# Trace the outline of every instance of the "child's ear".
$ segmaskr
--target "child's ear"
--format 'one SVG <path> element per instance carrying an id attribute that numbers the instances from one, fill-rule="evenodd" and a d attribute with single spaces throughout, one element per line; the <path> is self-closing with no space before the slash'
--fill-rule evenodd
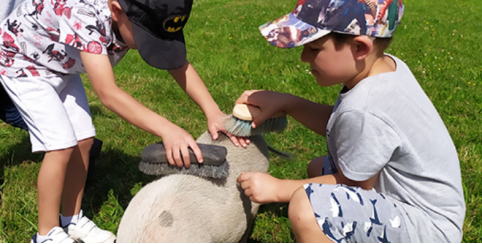
<path id="1" fill-rule="evenodd" d="M 367 36 L 358 36 L 353 39 L 354 51 L 354 58 L 359 61 L 361 61 L 368 57 L 369 53 L 370 55 L 374 49 L 373 41 Z"/>
<path id="2" fill-rule="evenodd" d="M 116 22 L 118 22 L 122 14 L 124 14 L 123 10 L 118 1 L 109 1 L 110 3 L 110 8 L 112 15 L 112 20 Z"/>

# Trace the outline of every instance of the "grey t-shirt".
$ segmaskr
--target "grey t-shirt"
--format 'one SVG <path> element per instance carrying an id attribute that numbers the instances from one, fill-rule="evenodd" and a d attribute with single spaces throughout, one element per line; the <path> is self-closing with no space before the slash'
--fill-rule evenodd
<path id="1" fill-rule="evenodd" d="M 405 63 L 397 58 L 390 56 L 396 63 L 396 71 L 377 75 L 364 79 L 349 91 L 341 92 L 327 126 L 327 141 L 330 157 L 347 178 L 356 181 L 364 181 L 381 172 L 373 188 L 378 192 L 383 194 L 402 207 L 406 214 L 406 220 L 412 242 L 460 242 L 462 237 L 462 229 L 465 212 L 465 205 L 462 187 L 460 167 L 456 149 L 441 118 Z"/>

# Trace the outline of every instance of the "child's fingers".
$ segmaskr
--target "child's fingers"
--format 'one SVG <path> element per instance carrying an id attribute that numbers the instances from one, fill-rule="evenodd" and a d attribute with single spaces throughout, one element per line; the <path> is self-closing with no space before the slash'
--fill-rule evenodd
<path id="1" fill-rule="evenodd" d="M 247 137 L 236 137 L 236 138 L 241 146 L 244 148 L 246 148 L 250 142 L 249 138 Z"/>
<path id="2" fill-rule="evenodd" d="M 254 128 L 255 128 L 263 123 L 270 117 L 270 114 L 266 112 L 261 112 L 258 116 L 253 119 L 251 126 Z"/>
<path id="3" fill-rule="evenodd" d="M 176 165 L 178 166 L 176 167 L 183 167 L 184 164 L 181 156 L 181 152 L 179 148 L 174 148 L 173 151 L 173 157 L 175 164 Z"/>
<path id="4" fill-rule="evenodd" d="M 227 133 L 226 134 L 230 139 L 235 146 L 238 147 L 240 145 L 239 141 L 237 137 L 231 134 Z M 244 145 L 243 147 L 245 147 Z"/>
<path id="5" fill-rule="evenodd" d="M 235 145 L 237 148 L 240 144 L 245 149 L 250 142 L 248 138 L 235 136 L 232 134 L 223 129 L 224 130 L 219 130 L 221 131 L 227 136 L 228 136 L 231 141 L 232 141 L 233 145 Z M 218 135 L 217 131 L 216 130 L 216 135 Z M 213 136 L 213 140 L 217 140 L 214 138 Z"/>
<path id="6" fill-rule="evenodd" d="M 242 183 L 250 179 L 251 175 L 251 173 L 249 172 L 243 172 L 238 176 L 237 181 L 238 183 Z"/>
<path id="7" fill-rule="evenodd" d="M 235 104 L 240 104 L 245 103 L 247 102 L 247 98 L 251 95 L 253 91 L 251 90 L 247 90 L 245 91 L 244 91 L 236 101 Z"/>
<path id="8" fill-rule="evenodd" d="M 170 147 L 169 149 L 166 145 L 166 156 L 168 161 L 170 165 L 176 165 L 175 161 L 173 157 L 173 151 Z"/>
<path id="9" fill-rule="evenodd" d="M 244 103 L 247 104 L 251 104 L 252 101 L 248 102 L 248 98 L 249 99 L 253 98 L 251 96 L 252 94 L 263 90 L 245 90 L 242 95 L 236 100 L 235 104 L 240 104 Z M 254 105 L 253 103 L 252 105 Z"/>
<path id="10" fill-rule="evenodd" d="M 253 196 L 253 195 L 250 189 L 245 189 L 244 192 L 245 195 L 251 199 Z"/>
<path id="11" fill-rule="evenodd" d="M 218 130 L 215 128 L 211 129 L 210 127 L 209 131 L 213 140 L 217 140 L 218 138 Z"/>
<path id="12" fill-rule="evenodd" d="M 198 145 L 194 140 L 190 145 L 190 147 L 194 153 L 198 162 L 201 163 L 203 162 L 203 158 L 202 153 Z M 189 154 L 187 155 L 189 156 Z M 189 159 L 189 157 L 187 158 Z M 191 161 L 187 161 L 189 162 Z"/>
<path id="13" fill-rule="evenodd" d="M 181 155 L 183 163 L 183 166 L 187 168 L 189 168 L 191 164 L 190 162 L 190 158 L 189 151 L 187 147 L 181 147 Z"/>

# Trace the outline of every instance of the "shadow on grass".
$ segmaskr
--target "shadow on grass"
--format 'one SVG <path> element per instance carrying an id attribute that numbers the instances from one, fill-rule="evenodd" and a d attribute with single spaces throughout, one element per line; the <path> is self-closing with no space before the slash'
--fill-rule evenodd
<path id="1" fill-rule="evenodd" d="M 126 154 L 119 150 L 112 150 L 106 151 L 102 150 L 99 158 L 90 162 L 89 169 L 89 174 L 83 199 L 83 209 L 86 209 L 90 216 L 90 211 L 98 211 L 101 207 L 108 196 L 110 190 L 118 197 L 119 204 L 125 209 L 133 196 L 131 189 L 137 184 L 144 185 L 156 179 L 156 177 L 143 174 L 138 168 L 138 164 L 140 161 L 140 157 L 134 157 Z M 45 153 L 39 153 L 35 154 L 31 152 L 31 146 L 28 134 L 22 133 L 18 133 L 21 137 L 20 142 L 7 147 L 5 151 L 7 152 L 0 155 L 0 192 L 2 191 L 5 180 L 5 168 L 19 165 L 26 161 L 41 162 Z M 1 205 L 1 193 L 0 195 L 0 207 Z"/>
<path id="2" fill-rule="evenodd" d="M 87 215 L 92 216 L 90 211 L 95 213 L 99 211 L 105 203 L 110 191 L 117 199 L 118 204 L 125 210 L 133 195 L 132 190 L 134 186 L 139 184 L 143 186 L 157 178 L 153 176 L 146 175 L 139 171 L 138 166 L 141 157 L 136 157 L 126 154 L 119 150 L 112 150 L 102 151 L 100 157 L 92 165 L 90 169 L 91 171 L 87 182 L 83 200 L 83 208 Z"/>
<path id="3" fill-rule="evenodd" d="M 294 234 L 291 229 L 288 216 L 288 203 L 271 203 L 260 206 L 255 222 L 254 226 L 251 232 L 248 242 L 271 243 L 290 243 L 295 242 L 295 238 Z"/>
<path id="4" fill-rule="evenodd" d="M 22 137 L 18 140 L 20 143 L 13 144 L 7 147 L 4 153 L 0 155 L 0 192 L 3 192 L 3 188 L 5 180 L 5 167 L 8 167 L 22 164 L 25 161 L 40 161 L 43 157 L 43 153 L 39 153 L 35 154 L 31 152 L 31 146 L 28 134 L 20 132 L 22 131 L 19 129 L 18 137 Z M 2 195 L 0 193 L 0 207 L 1 205 L 1 200 Z"/>

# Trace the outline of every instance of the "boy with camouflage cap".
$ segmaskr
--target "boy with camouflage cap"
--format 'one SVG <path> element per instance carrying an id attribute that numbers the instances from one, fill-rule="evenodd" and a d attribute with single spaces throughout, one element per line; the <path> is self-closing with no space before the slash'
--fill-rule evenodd
<path id="1" fill-rule="evenodd" d="M 260 27 L 262 35 L 273 45 L 286 48 L 304 45 L 301 60 L 309 64 L 319 86 L 344 85 L 334 106 L 315 103 L 292 95 L 266 91 L 246 91 L 236 102 L 260 106 L 262 113 L 251 123 L 254 127 L 273 115 L 279 113 L 286 113 L 312 130 L 326 137 L 329 155 L 316 158 L 307 167 L 309 180 L 281 180 L 264 173 L 248 172 L 242 173 L 238 179 L 244 191 L 253 201 L 262 203 L 277 202 L 289 202 L 289 219 L 297 240 L 301 242 L 461 242 L 465 209 L 459 162 L 455 147 L 441 118 L 405 63 L 394 56 L 384 53 L 403 13 L 403 6 L 400 0 L 299 0 L 293 12 L 281 18 Z"/>

